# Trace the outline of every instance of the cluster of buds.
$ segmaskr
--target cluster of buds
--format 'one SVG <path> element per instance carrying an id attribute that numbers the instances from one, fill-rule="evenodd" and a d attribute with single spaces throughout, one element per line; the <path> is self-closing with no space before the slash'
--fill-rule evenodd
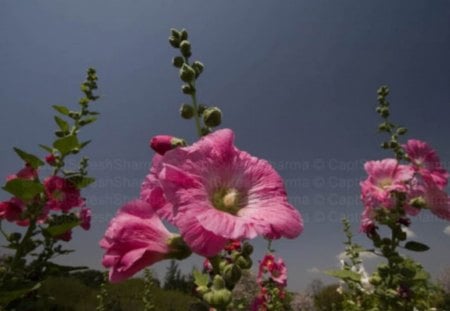
<path id="1" fill-rule="evenodd" d="M 253 251 L 252 245 L 247 242 L 242 243 L 239 241 L 230 241 L 225 247 L 223 251 L 218 255 L 212 258 L 205 258 L 204 265 L 204 274 L 194 274 L 195 282 L 197 286 L 196 290 L 209 305 L 215 308 L 222 309 L 229 305 L 232 299 L 232 291 L 241 278 L 242 270 L 246 270 L 250 269 L 252 265 L 252 261 L 250 257 Z"/>
<path id="2" fill-rule="evenodd" d="M 261 311 L 282 310 L 284 309 L 283 305 L 287 294 L 285 289 L 287 285 L 287 269 L 282 258 L 275 259 L 274 255 L 268 252 L 260 263 L 257 281 L 260 289 L 259 293 L 252 303 L 252 311 Z"/>
<path id="3" fill-rule="evenodd" d="M 195 119 L 196 124 L 199 136 L 203 136 L 211 132 L 213 128 L 221 125 L 222 113 L 218 107 L 209 107 L 203 104 L 197 103 L 197 98 L 196 81 L 200 76 L 204 70 L 204 65 L 199 61 L 195 61 L 191 64 L 188 59 L 192 56 L 191 44 L 188 40 L 188 32 L 184 29 L 180 30 L 171 29 L 171 35 L 169 38 L 169 42 L 172 46 L 180 51 L 180 55 L 173 58 L 172 63 L 175 67 L 179 69 L 179 76 L 183 83 L 182 88 L 183 93 L 190 96 L 192 100 L 192 104 L 183 103 L 180 108 L 180 114 L 183 119 Z"/>

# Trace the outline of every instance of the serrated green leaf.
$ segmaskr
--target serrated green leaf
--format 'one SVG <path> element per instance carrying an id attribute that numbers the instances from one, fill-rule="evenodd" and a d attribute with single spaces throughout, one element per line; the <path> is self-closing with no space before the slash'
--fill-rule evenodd
<path id="1" fill-rule="evenodd" d="M 192 274 L 193 274 L 194 279 L 194 283 L 198 286 L 206 286 L 208 285 L 209 277 L 207 274 L 204 274 L 197 270 L 194 270 Z"/>
<path id="2" fill-rule="evenodd" d="M 429 247 L 426 245 L 422 243 L 414 241 L 410 241 L 406 243 L 404 247 L 409 250 L 411 251 L 422 252 L 429 250 Z"/>
<path id="3" fill-rule="evenodd" d="M 51 153 L 53 152 L 53 149 L 52 148 L 45 145 L 39 144 L 39 147 L 48 152 Z"/>
<path id="4" fill-rule="evenodd" d="M 57 116 L 54 117 L 55 121 L 60 129 L 64 132 L 69 131 L 69 125 L 66 121 L 62 119 Z"/>
<path id="5" fill-rule="evenodd" d="M 61 154 L 65 155 L 69 153 L 74 149 L 79 147 L 79 143 L 77 137 L 74 135 L 70 135 L 65 137 L 64 137 L 57 140 L 53 143 L 53 147 L 57 149 L 61 152 Z"/>
<path id="6" fill-rule="evenodd" d="M 53 237 L 61 235 L 75 227 L 79 225 L 81 221 L 77 220 L 73 220 L 62 224 L 54 225 L 50 226 L 45 230 Z"/>
<path id="7" fill-rule="evenodd" d="M 41 160 L 36 156 L 32 154 L 30 154 L 18 148 L 13 148 L 14 150 L 20 158 L 30 165 L 34 168 L 36 169 L 37 168 L 40 166 L 44 165 L 44 162 Z"/>
<path id="8" fill-rule="evenodd" d="M 356 282 L 360 282 L 361 279 L 361 275 L 356 272 L 348 270 L 329 270 L 324 272 L 325 274 L 344 280 L 351 280 Z"/>
<path id="9" fill-rule="evenodd" d="M 27 201 L 32 199 L 38 194 L 44 191 L 43 185 L 37 181 L 16 178 L 7 182 L 3 189 L 8 192 L 12 194 L 16 197 L 24 201 Z"/>
<path id="10" fill-rule="evenodd" d="M 70 178 L 69 179 L 73 184 L 77 186 L 78 189 L 81 189 L 86 187 L 96 181 L 95 180 L 95 179 L 90 177 L 76 176 Z"/>
<path id="11" fill-rule="evenodd" d="M 58 105 L 53 105 L 52 107 L 57 111 L 62 114 L 65 115 L 69 115 L 70 111 L 67 107 Z"/>

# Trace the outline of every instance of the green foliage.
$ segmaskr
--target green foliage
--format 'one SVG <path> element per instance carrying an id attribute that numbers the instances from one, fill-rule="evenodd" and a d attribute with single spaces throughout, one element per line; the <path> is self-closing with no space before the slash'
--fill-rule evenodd
<path id="1" fill-rule="evenodd" d="M 342 308 L 343 299 L 342 295 L 339 294 L 337 290 L 340 285 L 334 284 L 323 287 L 314 297 L 314 302 L 316 307 L 318 311 L 330 311 L 347 310 Z"/>
<path id="2" fill-rule="evenodd" d="M 8 192 L 23 201 L 28 201 L 32 199 L 37 195 L 44 191 L 44 187 L 40 182 L 32 180 L 23 179 L 15 178 L 16 179 L 9 180 L 6 184 L 2 189 Z"/>
<path id="3" fill-rule="evenodd" d="M 14 150 L 17 154 L 23 161 L 31 166 L 31 167 L 36 169 L 41 166 L 45 163 L 36 156 L 32 154 L 30 154 L 18 148 L 13 148 Z"/>

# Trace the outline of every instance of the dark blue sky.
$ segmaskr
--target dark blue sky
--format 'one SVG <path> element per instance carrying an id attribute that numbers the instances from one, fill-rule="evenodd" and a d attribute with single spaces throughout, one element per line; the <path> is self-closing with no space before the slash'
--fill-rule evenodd
<path id="1" fill-rule="evenodd" d="M 444 164 L 450 169 L 450 3 L 446 1 L 356 1 L 293 1 L 171 1 L 14 1 L 0 0 L 0 143 L 0 177 L 14 172 L 22 166 L 12 151 L 12 145 L 43 155 L 38 149 L 37 143 L 50 143 L 54 126 L 51 105 L 63 104 L 75 107 L 80 95 L 79 86 L 89 65 L 98 70 L 101 100 L 95 104 L 102 113 L 100 120 L 83 133 L 83 137 L 95 140 L 85 151 L 91 159 L 91 172 L 99 181 L 86 193 L 94 214 L 93 226 L 89 234 L 78 230 L 70 244 L 77 251 L 66 259 L 72 264 L 99 267 L 102 253 L 97 245 L 110 219 L 121 204 L 136 196 L 152 155 L 147 142 L 155 134 L 173 134 L 195 141 L 194 123 L 178 118 L 178 106 L 187 99 L 181 94 L 178 74 L 170 62 L 176 51 L 167 43 L 170 28 L 188 28 L 193 46 L 193 58 L 201 60 L 207 67 L 198 84 L 200 101 L 223 109 L 223 126 L 235 129 L 237 147 L 256 156 L 270 160 L 285 179 L 291 201 L 305 217 L 305 233 L 296 240 L 275 242 L 275 246 L 286 259 L 291 276 L 290 289 L 299 289 L 321 274 L 310 272 L 313 268 L 326 269 L 337 265 L 336 255 L 343 250 L 340 217 L 347 214 L 352 220 L 356 231 L 361 210 L 358 182 L 364 177 L 363 161 L 392 156 L 378 147 L 383 137 L 375 132 L 379 119 L 375 112 L 377 87 L 384 83 L 390 85 L 393 120 L 410 128 L 410 137 L 426 140 L 437 149 Z M 433 251 L 417 256 L 434 274 L 448 264 L 450 257 L 450 237 L 442 232 L 447 224 L 424 212 L 412 225 L 417 240 L 429 243 Z M 166 264 L 157 264 L 157 271 L 161 277 Z M 201 262 L 196 259 L 185 262 L 185 268 Z M 262 242 L 257 240 L 257 256 L 262 254 Z M 8 195 L 1 192 L 0 199 L 7 199 Z"/>

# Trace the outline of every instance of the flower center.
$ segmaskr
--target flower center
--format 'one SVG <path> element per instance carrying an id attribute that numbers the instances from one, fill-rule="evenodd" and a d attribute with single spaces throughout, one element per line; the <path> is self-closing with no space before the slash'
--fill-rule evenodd
<path id="1" fill-rule="evenodd" d="M 212 203 L 215 208 L 222 211 L 235 215 L 239 211 L 240 196 L 239 192 L 234 188 L 220 188 L 214 192 L 212 199 Z"/>
<path id="2" fill-rule="evenodd" d="M 378 186 L 383 189 L 392 184 L 392 179 L 388 177 L 389 178 L 385 178 L 381 179 L 378 183 Z"/>

